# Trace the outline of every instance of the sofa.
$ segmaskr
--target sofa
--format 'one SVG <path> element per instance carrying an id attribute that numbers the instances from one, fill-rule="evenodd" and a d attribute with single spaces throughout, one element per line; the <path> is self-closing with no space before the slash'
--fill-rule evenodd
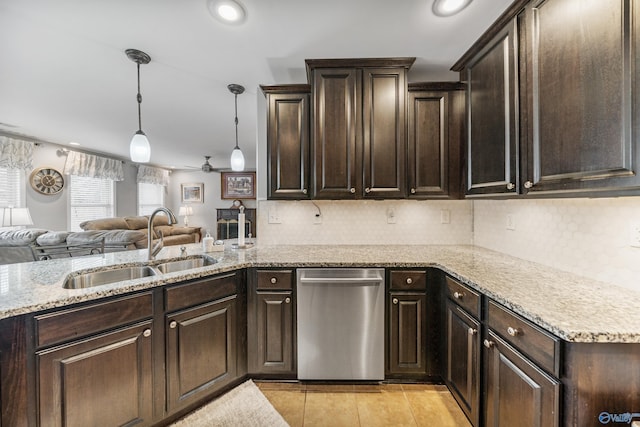
<path id="1" fill-rule="evenodd" d="M 133 249 L 137 249 L 143 240 L 146 246 L 146 233 L 134 230 L 97 230 L 77 232 L 61 231 L 52 231 L 44 229 L 33 228 L 0 231 L 0 264 L 6 264 L 84 255 Z"/>
<path id="2" fill-rule="evenodd" d="M 109 230 L 122 230 L 137 231 L 144 234 L 144 239 L 135 242 L 135 246 L 139 249 L 147 247 L 147 233 L 149 216 L 133 216 L 131 217 L 119 217 L 99 219 L 82 222 L 79 226 L 86 231 Z M 161 232 L 165 246 L 174 245 L 179 245 L 199 242 L 201 239 L 201 227 L 190 227 L 174 225 L 170 225 L 168 217 L 164 215 L 159 215 L 154 217 L 154 231 L 153 240 L 159 239 L 159 232 Z"/>

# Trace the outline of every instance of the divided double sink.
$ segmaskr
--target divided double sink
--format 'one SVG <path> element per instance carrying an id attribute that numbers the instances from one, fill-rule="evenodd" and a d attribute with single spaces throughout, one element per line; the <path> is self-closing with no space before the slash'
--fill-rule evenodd
<path id="1" fill-rule="evenodd" d="M 123 281 L 182 271 L 212 265 L 218 262 L 216 259 L 205 255 L 201 255 L 176 260 L 172 260 L 155 264 L 150 264 L 119 267 L 115 266 L 93 271 L 83 273 L 73 272 L 68 275 L 62 286 L 67 289 L 80 289 Z"/>

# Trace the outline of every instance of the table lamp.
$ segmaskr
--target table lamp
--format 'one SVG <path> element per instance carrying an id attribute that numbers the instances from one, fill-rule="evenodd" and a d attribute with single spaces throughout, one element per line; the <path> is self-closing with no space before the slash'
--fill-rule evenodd
<path id="1" fill-rule="evenodd" d="M 1 227 L 12 227 L 19 226 L 32 225 L 33 223 L 30 213 L 28 208 L 15 208 L 10 206 L 3 208 L 2 219 Z"/>
<path id="2" fill-rule="evenodd" d="M 184 225 L 188 227 L 188 216 L 193 214 L 193 210 L 191 206 L 181 206 L 179 209 L 178 215 L 180 216 L 184 216 Z"/>

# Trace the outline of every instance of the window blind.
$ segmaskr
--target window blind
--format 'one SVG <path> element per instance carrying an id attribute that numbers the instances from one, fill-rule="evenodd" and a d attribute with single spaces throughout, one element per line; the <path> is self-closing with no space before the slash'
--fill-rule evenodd
<path id="1" fill-rule="evenodd" d="M 150 215 L 156 208 L 165 206 L 164 205 L 165 187 L 163 185 L 144 183 L 138 183 L 138 215 Z"/>
<path id="2" fill-rule="evenodd" d="M 74 231 L 81 231 L 79 224 L 84 221 L 103 218 L 109 218 L 114 216 L 115 209 L 114 202 L 114 181 L 107 179 L 84 177 L 70 175 L 69 196 L 70 205 L 69 226 L 69 230 Z"/>
<path id="3" fill-rule="evenodd" d="M 25 175 L 24 171 L 17 169 L 0 168 L 0 207 L 7 207 L 11 206 L 16 207 L 25 207 Z"/>

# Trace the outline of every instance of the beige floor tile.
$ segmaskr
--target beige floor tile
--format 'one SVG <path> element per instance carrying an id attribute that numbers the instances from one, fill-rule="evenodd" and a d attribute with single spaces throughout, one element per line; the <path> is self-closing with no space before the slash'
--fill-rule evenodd
<path id="1" fill-rule="evenodd" d="M 463 427 L 471 427 L 466 417 L 451 394 L 445 388 L 441 391 L 431 390 L 426 390 L 420 391 L 416 389 L 405 391 L 405 395 L 410 405 L 414 418 L 419 426 Z"/>
<path id="2" fill-rule="evenodd" d="M 404 391 L 385 391 L 378 393 L 358 393 L 355 395 L 358 405 L 358 411 L 360 419 L 360 425 L 369 427 L 406 426 L 416 426 L 409 404 L 404 395 Z"/>
<path id="3" fill-rule="evenodd" d="M 309 392 L 333 393 L 350 392 L 354 392 L 354 384 L 329 384 L 311 383 L 307 383 L 306 386 L 306 391 Z"/>
<path id="4" fill-rule="evenodd" d="M 304 417 L 304 427 L 328 426 L 335 427 L 352 427 L 361 425 L 358 416 L 358 411 L 354 393 L 344 392 L 333 393 L 311 392 L 306 392 L 306 399 Z"/>
<path id="5" fill-rule="evenodd" d="M 254 383 L 258 386 L 260 390 L 279 390 L 296 391 L 300 391 L 304 392 L 306 389 L 306 385 L 302 383 L 296 381 L 292 382 L 264 381 L 254 380 Z"/>
<path id="6" fill-rule="evenodd" d="M 278 411 L 291 427 L 303 427 L 306 394 L 302 391 L 292 390 L 262 389 L 261 391 L 274 407 Z"/>

